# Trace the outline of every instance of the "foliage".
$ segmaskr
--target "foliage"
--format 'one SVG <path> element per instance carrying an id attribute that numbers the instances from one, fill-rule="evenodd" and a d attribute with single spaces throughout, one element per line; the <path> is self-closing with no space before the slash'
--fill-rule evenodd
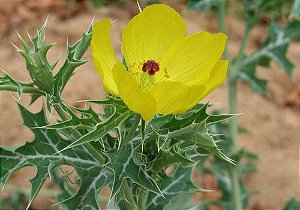
<path id="1" fill-rule="evenodd" d="M 239 64 L 239 69 L 236 74 L 237 79 L 246 81 L 252 88 L 253 90 L 261 93 L 267 95 L 266 81 L 261 79 L 256 76 L 256 70 L 259 65 L 269 67 L 270 61 L 273 60 L 284 70 L 290 75 L 292 75 L 293 65 L 286 57 L 286 55 L 290 41 L 300 33 L 300 22 L 295 22 L 291 23 L 284 27 L 281 27 L 277 24 L 273 22 L 270 26 L 268 36 L 263 44 L 260 49 L 259 49 L 250 55 L 246 56 L 244 55 L 242 60 Z"/>
<path id="2" fill-rule="evenodd" d="M 290 16 L 291 18 L 298 19 L 299 21 L 300 17 L 300 2 L 299 0 L 295 0 L 294 2 Z"/>
<path id="3" fill-rule="evenodd" d="M 245 29 L 238 54 L 233 58 L 231 58 L 231 64 L 228 78 L 229 102 L 230 111 L 237 112 L 237 89 L 236 85 L 238 81 L 245 81 L 254 91 L 264 95 L 268 95 L 267 84 L 268 81 L 257 76 L 257 70 L 260 66 L 269 67 L 271 61 L 275 61 L 288 75 L 292 75 L 294 66 L 286 57 L 289 45 L 291 41 L 300 37 L 300 24 L 299 20 L 300 4 L 298 0 L 293 1 L 291 0 L 286 1 L 276 0 L 272 1 L 256 0 L 241 0 L 240 5 L 241 11 L 236 15 L 243 16 L 244 20 Z M 226 155 L 237 161 L 237 168 L 233 169 L 216 159 L 209 159 L 205 161 L 210 162 L 209 167 L 199 166 L 199 170 L 203 173 L 208 173 L 213 174 L 216 178 L 219 188 L 222 192 L 221 198 L 213 202 L 205 202 L 201 208 L 206 209 L 212 204 L 219 204 L 225 209 L 246 209 L 248 205 L 249 196 L 253 193 L 247 189 L 242 180 L 242 175 L 256 172 L 254 162 L 258 157 L 251 152 L 243 149 L 238 150 L 235 145 L 237 140 L 238 127 L 237 122 L 233 119 L 230 124 L 224 123 L 217 124 L 209 128 L 212 133 L 220 133 L 224 134 L 220 143 Z M 203 13 L 210 9 L 217 17 L 218 23 L 221 30 L 226 31 L 225 17 L 227 10 L 231 2 L 224 0 L 187 0 L 189 10 L 197 10 Z M 256 25 L 260 23 L 259 21 L 267 18 L 268 33 L 262 45 L 251 54 L 246 54 L 245 50 L 251 31 Z"/>
<path id="4" fill-rule="evenodd" d="M 125 209 L 161 209 L 174 203 L 176 198 L 183 195 L 191 199 L 193 193 L 202 190 L 191 181 L 191 175 L 196 164 L 209 154 L 216 156 L 222 162 L 226 162 L 230 165 L 234 162 L 224 154 L 209 131 L 208 126 L 216 125 L 234 115 L 211 115 L 207 113 L 208 104 L 197 105 L 186 113 L 177 115 L 157 115 L 150 121 L 146 123 L 141 117 L 128 109 L 121 99 L 109 95 L 103 100 L 84 101 L 83 103 L 93 104 L 97 106 L 104 106 L 104 113 L 98 113 L 90 106 L 85 109 L 67 106 L 61 97 L 64 88 L 78 67 L 86 62 L 82 58 L 89 45 L 91 39 L 92 25 L 74 45 L 67 45 L 67 58 L 54 76 L 53 71 L 56 64 L 49 64 L 46 54 L 52 45 L 47 45 L 44 40 L 44 35 L 46 24 L 44 24 L 35 36 L 30 38 L 32 48 L 20 35 L 19 37 L 24 49 L 16 48 L 19 53 L 24 57 L 32 83 L 21 83 L 6 73 L 0 77 L 0 90 L 4 90 L 16 92 L 21 96 L 26 93 L 32 96 L 31 104 L 38 98 L 43 97 L 45 105 L 36 113 L 30 112 L 27 107 L 18 102 L 18 106 L 25 126 L 29 128 L 34 134 L 34 139 L 17 148 L 0 147 L 1 173 L 0 181 L 4 189 L 7 181 L 14 171 L 27 166 L 34 166 L 37 170 L 37 174 L 29 181 L 32 185 L 27 210 L 48 178 L 60 186 L 60 192 L 56 199 L 61 208 L 76 209 L 100 209 L 100 201 L 107 196 L 99 192 L 104 186 L 108 186 L 111 191 L 108 205 Z M 69 173 L 61 171 L 61 165 L 69 165 L 75 170 Z M 47 119 L 54 114 L 58 121 L 51 124 Z M 76 177 L 73 181 L 68 177 L 71 173 Z M 173 168 L 173 172 L 167 174 L 166 169 Z M 53 110 L 58 114 L 58 118 Z"/>
<path id="5" fill-rule="evenodd" d="M 286 204 L 283 210 L 296 210 L 300 208 L 300 202 L 298 201 L 293 198 L 291 198 Z"/>

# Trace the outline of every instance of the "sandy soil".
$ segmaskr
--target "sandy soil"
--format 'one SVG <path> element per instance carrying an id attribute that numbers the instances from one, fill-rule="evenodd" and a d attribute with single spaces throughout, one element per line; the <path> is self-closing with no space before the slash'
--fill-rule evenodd
<path id="1" fill-rule="evenodd" d="M 281 209 L 287 199 L 293 196 L 299 198 L 299 151 L 300 111 L 283 106 L 286 97 L 295 87 L 300 78 L 300 43 L 292 43 L 289 53 L 289 57 L 295 64 L 295 73 L 292 78 L 287 77 L 273 62 L 270 70 L 261 69 L 259 73 L 262 77 L 270 79 L 269 86 L 271 97 L 267 98 L 253 94 L 246 85 L 240 84 L 238 88 L 239 112 L 244 114 L 239 117 L 239 122 L 248 129 L 249 133 L 241 135 L 239 139 L 239 146 L 244 147 L 257 153 L 260 159 L 257 163 L 259 172 L 252 176 L 247 178 L 246 184 L 253 189 L 259 189 L 260 193 L 252 198 L 251 205 L 259 206 L 263 209 Z M 70 44 L 80 37 L 83 30 L 87 28 L 93 17 L 97 20 L 108 16 L 115 21 L 112 28 L 112 35 L 115 50 L 119 52 L 121 32 L 131 16 L 138 12 L 137 7 L 131 2 L 125 9 L 117 6 L 104 7 L 83 12 L 69 19 L 62 21 L 55 15 L 51 13 L 48 23 L 46 40 L 50 43 L 56 41 L 56 46 L 49 52 L 49 59 L 54 61 L 61 52 L 61 64 L 65 56 L 65 43 L 68 36 Z M 1 145 L 10 146 L 19 146 L 32 138 L 31 132 L 22 126 L 22 121 L 16 105 L 16 95 L 2 91 L 0 98 L 0 137 Z M 100 99 L 103 95 L 101 81 L 95 71 L 91 61 L 80 68 L 67 87 L 63 96 L 70 105 L 81 99 Z M 24 81 L 29 81 L 29 77 L 26 71 L 24 61 L 17 53 L 9 42 L 20 44 L 17 40 L 17 36 L 12 32 L 0 41 L 0 67 L 17 79 Z M 188 25 L 190 33 L 201 30 L 216 32 L 216 20 L 210 15 L 201 15 L 184 11 L 182 13 Z M 242 34 L 243 24 L 236 18 L 230 17 L 229 26 L 229 49 L 232 54 L 236 54 Z M 227 108 L 227 92 L 226 83 L 208 97 L 213 97 L 212 102 L 219 108 Z M 29 183 L 24 181 L 24 173 L 27 180 L 34 175 L 34 168 L 18 170 L 10 182 L 22 186 L 29 187 Z M 27 30 L 32 34 L 48 14 L 45 16 L 13 29 L 25 36 Z M 256 47 L 257 43 L 261 42 L 266 29 L 262 26 L 253 31 L 250 44 L 247 49 L 251 53 Z M 41 104 L 41 100 L 31 107 L 32 111 L 37 111 Z M 168 2 L 182 11 L 182 7 L 172 1 Z M 20 101 L 24 104 L 28 103 L 28 99 L 25 95 Z M 91 59 L 91 55 L 88 51 L 84 57 Z M 44 206 L 48 206 L 52 202 L 47 200 Z"/>

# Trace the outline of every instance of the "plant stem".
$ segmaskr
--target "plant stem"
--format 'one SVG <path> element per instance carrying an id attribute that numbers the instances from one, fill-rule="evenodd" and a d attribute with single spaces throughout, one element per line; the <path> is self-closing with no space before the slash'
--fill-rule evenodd
<path id="1" fill-rule="evenodd" d="M 231 193 L 233 209 L 238 210 L 242 210 L 241 196 L 240 191 L 239 178 L 237 168 L 239 166 L 230 166 L 228 170 L 231 181 L 232 187 L 232 191 Z M 236 81 L 234 75 L 234 69 L 229 67 L 228 80 L 229 109 L 230 113 L 237 113 L 237 90 Z M 236 118 L 232 118 L 230 121 L 229 130 L 231 139 L 230 146 L 230 154 L 234 153 L 236 150 L 236 146 L 238 130 L 238 126 Z M 225 14 L 226 0 L 221 0 L 218 9 L 218 13 L 217 13 L 219 28 L 221 32 L 226 33 L 225 20 L 226 15 Z M 243 38 L 243 43 L 241 44 L 241 48 L 237 59 L 242 59 L 243 53 L 246 43 L 245 43 L 248 39 L 249 34 L 247 34 L 247 37 Z M 229 59 L 229 54 L 227 48 L 225 48 L 224 57 Z"/>
<path id="2" fill-rule="evenodd" d="M 243 36 L 240 44 L 240 48 L 238 54 L 236 58 L 236 66 L 239 66 L 243 58 L 245 49 L 247 45 L 249 38 L 252 27 L 248 24 L 246 24 L 245 33 L 244 31 L 244 36 Z"/>
<path id="3" fill-rule="evenodd" d="M 220 2 L 218 6 L 217 13 L 217 19 L 219 27 L 219 30 L 224 33 L 226 33 L 225 16 L 226 18 L 226 0 L 220 0 Z M 227 45 L 226 44 L 224 52 L 224 56 L 225 58 L 229 58 L 229 54 L 227 49 Z"/>
<path id="4" fill-rule="evenodd" d="M 35 95 L 45 95 L 45 92 L 39 90 L 33 87 L 29 87 L 23 86 L 22 89 L 23 93 L 27 93 Z M 0 85 L 0 91 L 5 90 L 5 91 L 18 92 L 18 90 L 16 86 L 12 85 Z"/>
<path id="5" fill-rule="evenodd" d="M 230 79 L 230 74 L 229 76 L 228 86 L 229 104 L 229 112 L 234 114 L 237 113 L 237 83 L 234 79 Z M 236 148 L 238 133 L 238 126 L 237 119 L 235 118 L 231 118 L 229 124 L 230 122 L 229 126 L 230 140 L 231 140 L 230 145 L 230 153 L 234 153 L 235 152 L 237 148 Z"/>

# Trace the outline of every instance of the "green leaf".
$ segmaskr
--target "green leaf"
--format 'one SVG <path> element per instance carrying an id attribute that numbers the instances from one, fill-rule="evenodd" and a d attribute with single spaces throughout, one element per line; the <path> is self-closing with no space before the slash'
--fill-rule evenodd
<path id="1" fill-rule="evenodd" d="M 194 200 L 192 195 L 190 194 L 192 193 L 187 193 L 189 194 L 183 194 L 178 196 L 174 199 L 172 200 L 170 204 L 164 206 L 163 210 L 203 210 L 198 202 Z"/>
<path id="2" fill-rule="evenodd" d="M 287 16 L 291 6 L 293 0 L 244 0 L 242 1 L 244 5 L 243 13 L 246 14 L 246 18 L 250 19 L 254 16 L 258 14 L 260 15 L 263 14 L 271 19 L 279 19 L 285 16 Z"/>
<path id="3" fill-rule="evenodd" d="M 90 132 L 85 135 L 79 139 L 73 142 L 65 148 L 62 151 L 82 145 L 86 143 L 95 141 L 99 140 L 109 132 L 113 130 L 118 127 L 121 123 L 130 117 L 133 113 L 131 110 L 129 110 L 122 100 L 111 97 L 110 96 L 107 100 L 99 101 L 89 101 L 95 103 L 109 105 L 113 105 L 115 109 L 113 114 L 107 120 L 100 123 Z"/>
<path id="4" fill-rule="evenodd" d="M 23 93 L 27 93 L 32 94 L 33 97 L 40 97 L 41 95 L 45 95 L 45 92 L 42 91 L 37 89 L 32 83 L 30 84 L 20 83 L 22 82 L 17 81 L 4 71 L 2 69 L 2 71 L 4 74 L 4 76 L 0 76 L 0 91 L 3 90 L 17 92 L 19 96 L 20 97 L 21 97 Z"/>
<path id="5" fill-rule="evenodd" d="M 50 129 L 64 129 L 68 128 L 75 129 L 90 129 L 97 125 L 96 124 L 102 122 L 99 120 L 99 116 L 97 113 L 93 111 L 91 107 L 87 110 L 74 108 L 76 110 L 81 113 L 81 117 L 78 117 L 73 111 L 68 108 L 64 108 L 67 109 L 67 113 L 65 114 L 69 115 L 69 119 L 64 121 L 58 122 L 59 123 L 44 126 L 41 128 Z"/>
<path id="6" fill-rule="evenodd" d="M 240 71 L 237 72 L 237 79 L 245 81 L 249 84 L 254 92 L 257 92 L 263 95 L 268 95 L 267 87 L 268 81 L 263 79 L 258 78 L 256 74 L 256 67 L 257 63 L 256 62 L 252 62 L 242 66 Z"/>
<path id="7" fill-rule="evenodd" d="M 28 208 L 44 183 L 54 168 L 62 164 L 70 165 L 74 167 L 81 181 L 80 188 L 77 193 L 69 195 L 69 198 L 65 201 L 68 205 L 72 203 L 72 209 L 82 208 L 88 205 L 98 210 L 98 194 L 97 190 L 105 185 L 110 185 L 113 174 L 108 171 L 103 169 L 99 163 L 87 150 L 82 147 L 72 149 L 62 152 L 58 152 L 70 144 L 58 134 L 56 130 L 38 129 L 31 129 L 35 136 L 35 139 L 18 148 L 13 151 L 10 151 L 0 147 L 0 154 L 1 168 L 0 167 L 1 176 L 0 181 L 3 185 L 3 189 L 9 177 L 14 171 L 25 166 L 32 165 L 36 167 L 37 171 L 36 176 L 30 180 L 32 187 L 29 201 Z M 29 128 L 45 126 L 48 123 L 45 118 L 43 110 L 38 113 L 34 114 L 26 110 L 23 106 L 19 105 L 20 110 L 24 121 L 24 125 Z"/>
<path id="8" fill-rule="evenodd" d="M 292 38 L 300 35 L 300 23 L 295 22 L 291 23 L 285 27 L 281 27 L 275 23 L 271 24 L 268 37 L 260 49 L 248 56 L 244 56 L 244 58 L 237 68 L 239 68 L 236 73 L 237 79 L 243 80 L 249 83 L 254 91 L 259 92 L 263 94 L 267 94 L 266 85 L 266 81 L 256 77 L 256 68 L 258 65 L 269 66 L 270 60 L 274 60 L 281 68 L 285 70 L 287 74 L 292 75 L 293 65 L 286 57 L 288 46 Z"/>
<path id="9" fill-rule="evenodd" d="M 47 20 L 46 20 L 43 26 L 37 32 L 36 36 L 32 37 L 29 35 L 30 40 L 33 45 L 33 49 L 31 49 L 24 39 L 18 34 L 18 36 L 25 50 L 22 50 L 16 47 L 17 51 L 22 55 L 26 62 L 26 66 L 31 78 L 36 86 L 41 90 L 46 91 L 44 92 L 50 93 L 53 87 L 54 83 L 54 79 L 52 74 L 52 70 L 53 70 L 57 62 L 51 65 L 47 59 L 47 53 L 54 44 L 47 45 L 44 41 L 45 30 L 46 26 Z"/>
<path id="10" fill-rule="evenodd" d="M 185 166 L 178 166 L 171 176 L 164 175 L 158 183 L 158 185 L 162 192 L 164 197 L 161 196 L 153 193 L 150 193 L 148 198 L 147 205 L 147 209 L 155 210 L 159 210 L 164 208 L 167 204 L 172 203 L 173 199 L 180 195 L 185 195 L 191 193 L 197 192 L 202 190 L 196 186 L 195 185 L 191 180 L 191 175 L 193 170 L 193 166 L 183 167 Z"/>
<path id="11" fill-rule="evenodd" d="M 69 80 L 74 73 L 76 67 L 82 65 L 87 62 L 81 59 L 83 55 L 87 50 L 90 45 L 90 43 L 92 36 L 92 30 L 93 24 L 91 24 L 87 32 L 82 35 L 81 39 L 77 41 L 74 45 L 69 45 L 68 43 L 67 49 L 68 51 L 67 58 L 63 65 L 55 76 L 55 84 L 56 88 L 55 89 L 60 91 L 57 94 L 61 93 Z"/>
<path id="12" fill-rule="evenodd" d="M 175 163 L 179 163 L 190 164 L 195 163 L 194 161 L 187 157 L 185 157 L 185 154 L 180 154 L 180 151 L 175 151 L 174 147 L 172 147 L 168 149 L 170 150 L 160 150 L 155 159 L 152 163 L 152 170 L 156 172 L 160 171 L 163 168 Z"/>
<path id="13" fill-rule="evenodd" d="M 206 127 L 206 121 L 203 121 L 199 123 L 195 123 L 188 126 L 179 130 L 168 133 L 168 138 L 177 140 L 178 141 L 190 142 L 201 148 L 205 150 L 211 154 L 224 160 L 230 163 L 234 164 L 233 160 L 232 160 L 225 155 L 218 147 L 216 143 L 211 135 L 210 136 Z"/>
<path id="14" fill-rule="evenodd" d="M 198 123 L 204 121 L 205 119 L 208 125 L 223 121 L 232 117 L 236 115 L 232 114 L 216 115 L 210 115 L 207 113 L 207 109 L 209 106 L 209 104 L 198 104 L 195 106 L 190 110 L 183 114 L 177 115 L 170 115 L 160 116 L 153 119 L 148 127 L 152 127 L 159 132 L 168 132 L 177 130 L 185 127 L 188 126 L 193 123 Z"/>
<path id="15" fill-rule="evenodd" d="M 300 201 L 295 200 L 297 199 L 291 198 L 286 204 L 283 210 L 299 210 L 300 208 Z"/>
<path id="16" fill-rule="evenodd" d="M 119 191 L 122 184 L 125 179 L 129 179 L 136 184 L 156 194 L 162 194 L 156 183 L 147 173 L 146 170 L 145 165 L 141 164 L 136 164 L 139 162 L 135 151 L 137 146 L 140 142 L 139 137 L 135 140 L 129 142 L 124 145 L 118 150 L 116 150 L 110 154 L 110 162 L 107 166 L 115 173 L 115 178 L 112 189 L 112 197 L 114 197 Z"/>
<path id="17" fill-rule="evenodd" d="M 84 207 L 90 209 L 95 209 L 95 210 L 99 209 L 99 205 L 98 202 L 99 198 L 98 194 L 98 190 L 105 186 L 111 185 L 112 182 L 114 178 L 112 173 L 108 170 L 104 169 L 99 171 L 99 167 L 95 167 L 94 169 L 93 167 L 86 170 L 80 174 L 83 178 L 80 186 L 80 189 L 77 194 L 73 197 L 64 201 L 62 203 L 68 207 L 68 209 L 77 209 L 80 207 Z"/>
<path id="18" fill-rule="evenodd" d="M 290 16 L 292 19 L 296 19 L 299 20 L 300 18 L 300 0 L 294 0 L 294 2 Z"/>
<path id="19" fill-rule="evenodd" d="M 220 205 L 225 209 L 228 210 L 235 209 L 233 208 L 232 199 L 232 184 L 230 179 L 229 178 L 229 171 L 232 166 L 228 166 L 228 164 L 224 164 L 224 162 L 222 162 L 216 159 L 212 164 L 211 168 L 209 169 L 217 179 L 218 188 L 222 191 L 222 197 L 215 202 Z M 239 183 L 241 196 L 241 200 L 243 207 L 243 209 L 246 209 L 249 204 L 249 196 L 258 192 L 253 191 L 249 191 L 243 183 L 241 179 L 239 179 Z"/>
<path id="20" fill-rule="evenodd" d="M 208 104 L 203 105 L 199 104 L 190 110 L 183 114 L 179 115 L 175 115 L 157 116 L 150 122 L 146 128 L 146 133 L 147 139 L 153 132 L 159 134 L 159 138 L 157 138 L 158 150 L 160 150 L 163 145 L 169 146 L 168 141 L 174 139 L 181 144 L 185 143 L 189 143 L 203 149 L 207 152 L 218 157 L 230 162 L 232 162 L 232 160 L 226 157 L 222 151 L 218 147 L 215 140 L 213 138 L 208 132 L 207 127 L 235 116 L 231 114 L 225 115 L 209 115 L 207 112 Z M 183 150 L 183 151 L 187 149 L 192 152 L 191 156 L 202 156 L 203 154 L 198 153 L 198 149 L 189 147 Z M 186 157 L 188 160 L 189 158 L 187 155 Z"/>

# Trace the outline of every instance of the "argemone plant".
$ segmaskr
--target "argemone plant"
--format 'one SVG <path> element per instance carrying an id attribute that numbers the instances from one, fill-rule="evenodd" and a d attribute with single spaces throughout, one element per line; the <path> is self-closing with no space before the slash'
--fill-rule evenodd
<path id="1" fill-rule="evenodd" d="M 203 32 L 186 35 L 186 24 L 175 10 L 165 5 L 159 4 L 146 7 L 129 22 L 122 35 L 122 61 L 117 61 L 114 54 L 110 37 L 110 21 L 105 19 L 91 25 L 88 31 L 73 45 L 67 45 L 67 59 L 54 76 L 52 71 L 57 66 L 48 62 L 46 54 L 52 46 L 45 43 L 44 38 L 45 24 L 34 37 L 30 37 L 31 47 L 20 35 L 19 37 L 24 49 L 16 48 L 26 61 L 26 67 L 32 80 L 32 83 L 20 83 L 5 72 L 0 78 L 0 90 L 13 91 L 21 96 L 26 93 L 32 96 L 31 104 L 43 96 L 45 106 L 37 113 L 29 112 L 25 105 L 18 104 L 24 123 L 34 133 L 35 138 L 24 145 L 16 148 L 0 146 L 1 180 L 4 191 L 6 182 L 13 172 L 25 166 L 32 165 L 37 169 L 36 176 L 30 180 L 32 187 L 27 210 L 47 179 L 50 179 L 60 187 L 56 199 L 60 209 L 100 209 L 100 204 L 106 204 L 108 209 L 187 209 L 199 205 L 191 200 L 194 193 L 202 190 L 191 179 L 195 164 L 203 164 L 202 160 L 209 154 L 233 168 L 235 162 L 223 154 L 212 134 L 208 131 L 218 123 L 234 115 L 210 115 L 206 111 L 210 104 L 197 103 L 219 86 L 225 79 L 229 62 L 221 58 L 225 47 L 226 35 L 222 33 L 214 34 Z M 77 67 L 85 63 L 82 57 L 90 45 L 95 66 L 102 79 L 107 95 L 104 100 L 92 100 L 81 102 L 105 107 L 104 112 L 98 113 L 90 106 L 84 109 L 67 105 L 61 98 L 64 88 Z M 75 180 L 61 178 L 66 176 L 61 169 L 61 165 L 68 165 L 74 168 Z M 58 116 L 56 123 L 50 124 L 47 117 Z M 108 187 L 110 192 L 102 193 L 102 187 Z"/>

